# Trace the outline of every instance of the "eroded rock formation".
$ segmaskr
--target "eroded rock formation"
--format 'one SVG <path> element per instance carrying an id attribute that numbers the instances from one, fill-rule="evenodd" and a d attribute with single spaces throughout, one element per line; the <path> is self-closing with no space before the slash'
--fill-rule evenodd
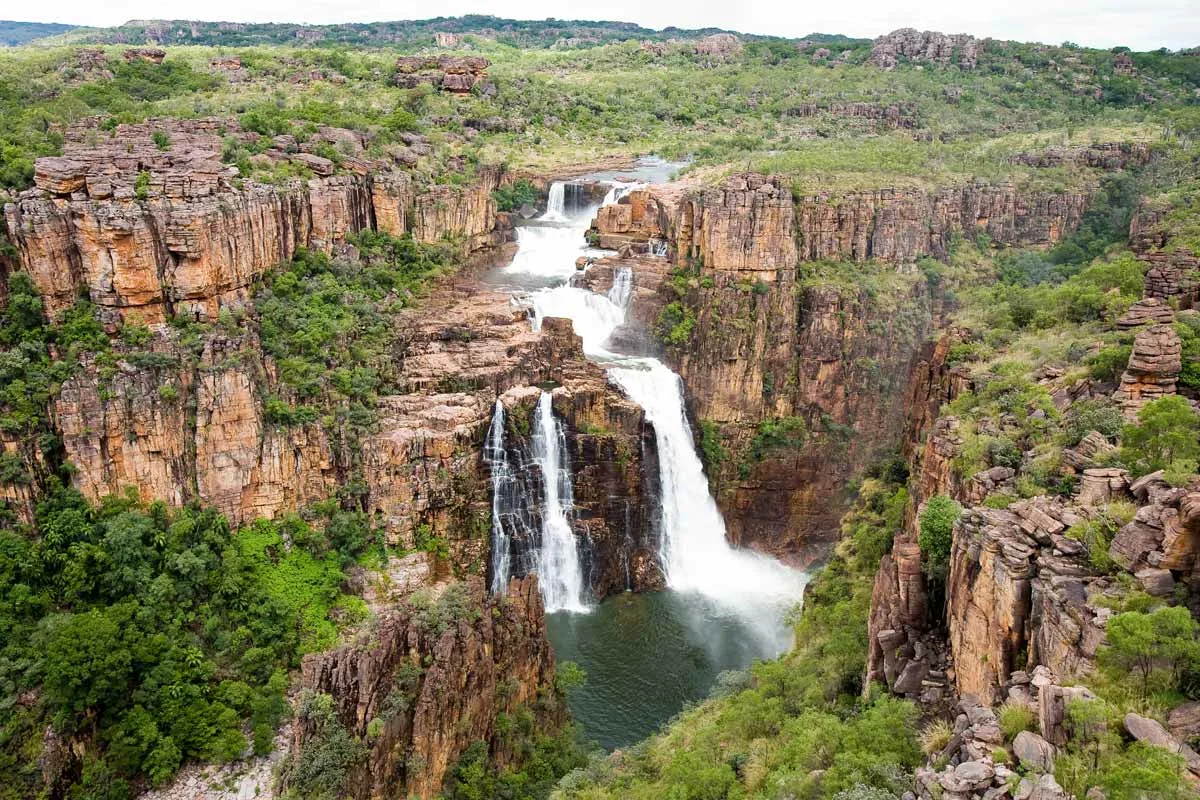
<path id="1" fill-rule="evenodd" d="M 502 243 L 508 233 L 498 225 L 492 193 L 502 176 L 498 169 L 482 169 L 478 182 L 468 187 L 421 187 L 403 170 L 369 171 L 387 165 L 362 163 L 358 173 L 291 181 L 282 185 L 236 184 L 237 170 L 220 162 L 221 131 L 237 125 L 233 120 L 159 121 L 117 128 L 110 137 L 94 145 L 95 121 L 70 130 L 64 156 L 37 160 L 34 188 L 5 207 L 8 231 L 54 318 L 83 293 L 110 315 L 134 315 L 144 323 L 159 323 L 176 312 L 213 320 L 220 308 L 244 306 L 252 280 L 304 247 L 329 252 L 349 235 L 372 226 L 395 236 L 410 232 L 417 241 L 434 242 L 447 233 L 463 238 L 468 253 Z M 333 164 L 312 153 L 279 151 L 281 158 L 298 159 L 318 172 L 332 172 Z M 346 141 L 361 151 L 363 144 L 353 132 L 326 129 L 313 141 Z"/>
<path id="2" fill-rule="evenodd" d="M 902 59 L 913 62 L 946 65 L 954 64 L 965 70 L 974 69 L 984 42 L 965 34 L 949 35 L 931 31 L 920 31 L 910 28 L 902 28 L 878 38 L 873 42 L 869 63 L 884 69 L 894 69 Z"/>
<path id="3" fill-rule="evenodd" d="M 482 581 L 476 577 L 454 587 L 436 587 L 383 616 L 375 630 L 359 642 L 305 657 L 302 669 L 305 689 L 332 697 L 336 723 L 370 744 L 366 758 L 352 766 L 346 781 L 347 796 L 358 799 L 399 796 L 429 799 L 439 796 L 447 772 L 474 741 L 486 742 L 491 763 L 501 768 L 516 761 L 510 734 L 498 728 L 497 718 L 524 710 L 533 714 L 537 732 L 552 734 L 564 723 L 565 710 L 554 684 L 555 669 L 552 650 L 546 638 L 543 609 L 535 577 L 512 581 L 505 597 L 485 597 Z M 291 758 L 303 760 L 309 752 L 305 747 L 322 734 L 303 713 L 295 726 Z"/>
<path id="4" fill-rule="evenodd" d="M 424 84 L 454 94 L 467 94 L 486 80 L 490 61 L 480 56 L 459 56 L 442 54 L 427 56 L 402 56 L 397 60 L 394 81 L 399 87 L 412 88 Z"/>

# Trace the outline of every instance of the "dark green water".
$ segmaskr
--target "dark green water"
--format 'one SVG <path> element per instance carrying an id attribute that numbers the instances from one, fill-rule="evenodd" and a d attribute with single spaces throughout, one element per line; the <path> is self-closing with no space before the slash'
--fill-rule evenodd
<path id="1" fill-rule="evenodd" d="M 669 592 L 626 594 L 608 599 L 587 614 L 555 613 L 547 616 L 549 636 L 559 661 L 574 661 L 587 672 L 587 683 L 571 691 L 568 699 L 571 711 L 586 737 L 609 749 L 626 746 L 655 732 L 688 702 L 706 698 L 721 671 L 748 667 L 754 660 L 775 657 L 792 644 L 789 631 L 779 622 L 764 630 L 747 624 L 742 618 L 719 609 L 701 596 Z"/>

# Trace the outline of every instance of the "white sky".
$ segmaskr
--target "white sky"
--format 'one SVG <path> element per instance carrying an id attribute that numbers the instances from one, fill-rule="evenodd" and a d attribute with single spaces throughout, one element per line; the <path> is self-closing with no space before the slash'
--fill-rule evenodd
<path id="1" fill-rule="evenodd" d="M 817 31 L 870 38 L 902 26 L 1056 44 L 1068 40 L 1094 48 L 1125 45 L 1141 51 L 1165 46 L 1174 49 L 1200 45 L 1200 0 L 970 0 L 711 0 L 492 0 L 442 0 L 435 2 L 356 0 L 183 0 L 42 0 L 36 3 L 0 0 L 0 18 L 100 26 L 116 25 L 130 19 L 196 19 L 229 21 L 330 23 L 412 19 L 478 13 L 521 19 L 603 19 L 635 22 L 648 27 L 720 27 L 744 32 L 797 37 Z"/>

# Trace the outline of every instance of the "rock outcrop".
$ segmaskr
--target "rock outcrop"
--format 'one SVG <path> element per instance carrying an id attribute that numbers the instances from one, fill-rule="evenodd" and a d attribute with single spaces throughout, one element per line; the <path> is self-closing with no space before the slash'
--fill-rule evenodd
<path id="1" fill-rule="evenodd" d="M 425 84 L 452 94 L 468 94 L 486 80 L 490 61 L 480 56 L 459 56 L 442 54 L 427 56 L 401 56 L 396 63 L 395 84 L 403 88 L 412 88 Z"/>
<path id="2" fill-rule="evenodd" d="M 1137 413 L 1150 402 L 1175 393 L 1177 379 L 1182 367 L 1181 355 L 1182 343 L 1178 333 L 1170 324 L 1155 324 L 1140 330 L 1136 334 L 1131 355 L 1126 369 L 1122 375 L 1120 385 L 1112 397 L 1121 407 L 1128 419 L 1136 419 Z"/>
<path id="3" fill-rule="evenodd" d="M 997 245 L 1045 247 L 1055 244 L 1077 227 L 1089 200 L 1088 191 L 1024 192 L 1011 183 L 989 184 L 977 183 L 933 191 L 890 189 L 799 197 L 788 225 L 799 241 L 797 256 L 802 261 L 824 260 L 908 264 L 926 256 L 945 258 L 953 237 L 986 233 Z M 706 222 L 695 218 L 698 207 L 733 219 L 744 213 L 741 225 L 754 225 L 765 231 L 776 220 L 760 220 L 736 209 L 748 196 L 725 198 L 712 193 L 728 191 L 728 183 L 719 190 L 690 190 L 682 186 L 651 187 L 632 192 L 620 202 L 600 209 L 594 225 L 600 246 L 618 249 L 624 244 L 669 240 L 678 244 L 674 253 L 677 261 L 707 253 L 692 240 L 691 229 Z M 782 188 L 760 176 L 741 176 L 731 180 L 744 191 L 759 192 L 764 185 Z M 754 242 L 754 230 L 734 230 L 727 233 Z"/>
<path id="4" fill-rule="evenodd" d="M 973 237 L 983 231 L 998 245 L 1044 247 L 1055 244 L 1078 226 L 1089 198 L 1085 192 L 1026 192 L 1011 184 L 974 184 L 930 192 L 888 189 L 835 196 L 824 194 L 799 198 L 797 205 L 797 224 L 801 240 L 800 256 L 804 260 L 838 260 L 864 262 L 870 259 L 890 263 L 910 263 L 924 256 L 945 258 L 954 235 Z"/>
<path id="5" fill-rule="evenodd" d="M 431 799 L 439 796 L 446 773 L 473 742 L 486 741 L 491 762 L 499 767 L 519 764 L 519 757 L 497 719 L 503 715 L 514 717 L 521 709 L 533 714 L 538 734 L 552 734 L 563 724 L 565 711 L 554 684 L 555 669 L 552 649 L 546 637 L 544 615 L 535 577 L 512 581 L 504 597 L 485 597 L 482 580 L 475 578 L 459 585 L 428 590 L 382 618 L 374 632 L 363 641 L 304 658 L 302 683 L 308 691 L 331 696 L 337 723 L 369 745 L 366 758 L 352 766 L 347 777 L 347 796 L 358 799 L 399 796 Z M 295 727 L 291 758 L 302 759 L 308 755 L 307 746 L 322 734 L 302 710 Z"/>
<path id="6" fill-rule="evenodd" d="M 435 242 L 445 234 L 461 237 L 469 253 L 502 243 L 508 234 L 496 222 L 496 207 L 491 195 L 502 177 L 499 169 L 482 169 L 477 183 L 467 187 L 420 187 L 406 172 L 391 170 L 340 175 L 292 181 L 280 186 L 260 184 L 235 185 L 236 169 L 220 163 L 221 131 L 237 124 L 229 120 L 159 121 L 117 128 L 107 142 L 92 146 L 86 137 L 95 125 L 71 129 L 64 156 L 37 160 L 34 189 L 24 193 L 5 208 L 7 227 L 25 266 L 45 298 L 47 312 L 54 318 L 84 293 L 108 315 L 134 315 L 143 323 L 158 323 L 177 313 L 213 320 L 220 308 L 244 306 L 250 284 L 262 273 L 305 247 L 329 252 L 350 234 L 371 227 L 396 235 L 409 233 L 420 242 Z M 329 129 L 321 135 L 338 142 L 358 134 Z"/>
<path id="7" fill-rule="evenodd" d="M 1008 509 L 973 508 L 966 510 L 954 529 L 948 585 L 947 617 L 958 692 L 991 704 L 1002 699 L 1003 684 L 1009 673 L 1038 663 L 1063 676 L 1081 675 L 1093 668 L 1097 648 L 1103 639 L 1103 622 L 1110 612 L 1093 599 L 1109 585 L 1090 567 L 1085 546 L 1063 535 L 1066 530 L 1084 519 L 1079 510 L 1058 502 L 1037 499 L 1013 503 Z M 1018 664 L 1018 654 L 1029 660 Z"/>
<path id="8" fill-rule="evenodd" d="M 886 70 L 894 69 L 902 60 L 918 63 L 927 63 L 941 65 L 956 65 L 965 70 L 973 69 L 977 64 L 983 42 L 970 35 L 962 34 L 949 35 L 930 31 L 920 31 L 910 28 L 902 28 L 875 39 L 873 43 L 869 63 Z"/>

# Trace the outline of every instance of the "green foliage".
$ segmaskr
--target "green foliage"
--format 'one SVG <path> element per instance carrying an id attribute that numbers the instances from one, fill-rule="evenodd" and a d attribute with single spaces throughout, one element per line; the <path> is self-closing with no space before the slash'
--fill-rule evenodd
<path id="1" fill-rule="evenodd" d="M 727 456 L 722 440 L 720 430 L 717 424 L 709 420 L 701 420 L 699 424 L 700 432 L 700 454 L 710 481 L 720 474 L 720 469 Z"/>
<path id="2" fill-rule="evenodd" d="M 764 420 L 759 423 L 749 448 L 747 457 L 753 462 L 757 463 L 771 456 L 781 450 L 793 450 L 802 447 L 807 440 L 808 434 L 807 421 L 801 417 L 785 417 Z"/>
<path id="3" fill-rule="evenodd" d="M 331 646 L 337 636 L 329 614 L 340 598 L 340 553 L 305 550 L 319 539 L 300 519 L 258 523 L 234 533 L 216 512 L 189 507 L 173 512 L 158 504 L 143 508 L 129 500 L 110 498 L 96 509 L 71 490 L 57 490 L 38 506 L 36 529 L 0 529 L 0 686 L 6 687 L 2 701 L 9 709 L 14 695 L 37 689 L 37 704 L 17 710 L 15 725 L 40 720 L 65 735 L 94 736 L 94 760 L 80 783 L 85 795 L 91 782 L 116 798 L 141 775 L 160 786 L 186 761 L 239 759 L 250 747 L 242 728 L 249 723 L 256 753 L 269 749 L 274 730 L 286 712 L 287 670 L 296 667 L 303 652 Z M 0 781 L 15 782 L 20 760 L 7 760 L 21 740 L 0 739 Z"/>
<path id="4" fill-rule="evenodd" d="M 510 798 L 514 800 L 547 800 L 562 776 L 586 763 L 586 751 L 580 744 L 576 730 L 568 724 L 558 735 L 548 736 L 535 731 L 529 711 L 522 709 L 517 712 L 518 723 L 510 727 L 507 745 L 519 756 L 520 768 L 498 769 L 489 761 L 487 743 L 480 741 L 472 743 L 448 773 L 442 795 L 445 800 L 491 800 L 495 798 Z"/>
<path id="5" fill-rule="evenodd" d="M 697 321 L 697 316 L 695 310 L 679 301 L 672 301 L 662 311 L 657 322 L 656 330 L 663 343 L 671 347 L 681 348 L 690 341 Z"/>
<path id="6" fill-rule="evenodd" d="M 1148 613 L 1131 611 L 1114 616 L 1107 625 L 1107 644 L 1100 652 L 1100 663 L 1117 680 L 1133 674 L 1138 678 L 1143 698 L 1151 691 L 1178 687 L 1185 674 L 1200 665 L 1200 643 L 1196 640 L 1200 626 L 1185 607 L 1160 607 Z"/>
<path id="7" fill-rule="evenodd" d="M 534 204 L 537 200 L 537 189 L 527 180 L 521 179 L 509 184 L 501 186 L 494 190 L 493 195 L 497 203 L 498 210 L 505 212 L 510 212 L 518 209 L 527 204 Z"/>
<path id="8" fill-rule="evenodd" d="M 557 664 L 555 681 L 557 692 L 565 693 L 586 683 L 587 677 L 586 671 L 576 663 L 571 661 L 561 661 Z"/>
<path id="9" fill-rule="evenodd" d="M 1128 503 L 1116 501 L 1097 511 L 1095 515 L 1071 527 L 1066 533 L 1068 537 L 1084 543 L 1087 548 L 1089 559 L 1094 567 L 1101 572 L 1111 572 L 1114 568 L 1114 563 L 1109 555 L 1109 550 L 1112 540 L 1119 529 L 1133 519 L 1136 508 Z"/>
<path id="10" fill-rule="evenodd" d="M 1095 431 L 1108 438 L 1113 438 L 1120 434 L 1125 425 L 1125 419 L 1120 409 L 1109 399 L 1084 399 L 1072 404 L 1065 416 L 1063 427 L 1063 443 L 1069 447 L 1075 447 L 1090 431 Z"/>
<path id="11" fill-rule="evenodd" d="M 950 498 L 943 495 L 936 495 L 928 500 L 920 513 L 919 522 L 920 530 L 918 542 L 922 555 L 922 560 L 927 573 L 944 581 L 949 565 L 953 527 L 962 511 L 961 506 Z"/>
<path id="12" fill-rule="evenodd" d="M 1191 471 L 1195 472 L 1195 461 L 1200 454 L 1200 418 L 1186 399 L 1177 395 L 1172 395 L 1150 402 L 1139 411 L 1137 423 L 1127 425 L 1122 436 L 1121 459 L 1137 475 L 1142 475 L 1161 469 L 1168 469 L 1186 461 Z"/>
<path id="13" fill-rule="evenodd" d="M 1000 707 L 997 715 L 1000 727 L 1007 741 L 1012 741 L 1020 732 L 1028 730 L 1032 731 L 1036 730 L 1037 720 L 1035 712 L 1028 704 L 1014 701 L 1007 701 Z"/>
<path id="14" fill-rule="evenodd" d="M 139 172 L 134 184 L 135 196 L 136 199 L 143 202 L 147 200 L 149 195 L 149 188 L 151 179 L 151 175 L 149 171 L 143 169 Z"/>
<path id="15" fill-rule="evenodd" d="M 284 778 L 290 791 L 303 800 L 333 800 L 341 795 L 346 786 L 349 771 L 367 757 L 367 747 L 349 732 L 337 718 L 334 711 L 333 698 L 326 694 L 308 693 L 301 698 L 299 714 L 308 727 L 309 732 L 299 753 L 288 759 L 284 766 Z"/>
<path id="16" fill-rule="evenodd" d="M 154 131 L 152 135 L 152 140 L 157 148 L 162 151 L 170 150 L 171 140 L 169 135 L 162 131 Z"/>

